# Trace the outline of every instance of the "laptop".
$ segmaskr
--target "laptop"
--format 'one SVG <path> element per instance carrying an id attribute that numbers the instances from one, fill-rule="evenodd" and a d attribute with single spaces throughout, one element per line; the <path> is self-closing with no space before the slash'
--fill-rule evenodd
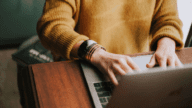
<path id="1" fill-rule="evenodd" d="M 144 55 L 142 56 L 132 57 L 132 60 L 139 66 L 142 71 L 138 72 L 127 73 L 126 75 L 122 76 L 116 76 L 119 82 L 119 86 L 115 87 L 110 81 L 108 77 L 104 76 L 99 70 L 92 65 L 84 61 L 81 62 L 81 66 L 92 98 L 94 104 L 96 108 L 105 108 L 106 106 L 110 108 L 112 107 L 116 108 L 133 107 L 174 107 L 174 105 L 181 107 L 189 106 L 192 105 L 192 92 L 192 65 L 184 65 L 183 67 L 179 67 L 173 68 L 169 67 L 165 69 L 158 67 L 152 68 L 150 69 L 146 68 L 146 64 L 151 60 L 152 55 Z"/>

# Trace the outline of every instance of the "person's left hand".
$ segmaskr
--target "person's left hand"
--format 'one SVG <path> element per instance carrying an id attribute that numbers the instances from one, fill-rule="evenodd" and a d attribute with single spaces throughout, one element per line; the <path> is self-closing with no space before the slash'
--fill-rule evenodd
<path id="1" fill-rule="evenodd" d="M 151 68 L 155 66 L 157 64 L 159 64 L 160 67 L 166 67 L 168 63 L 168 66 L 172 66 L 173 67 L 178 66 L 182 66 L 182 64 L 179 59 L 175 52 L 175 45 L 176 47 L 175 43 L 176 45 L 175 41 L 170 38 L 166 37 L 164 37 L 160 39 L 157 44 L 157 48 L 156 51 L 153 55 L 150 61 L 146 66 L 148 67 L 146 68 Z"/>

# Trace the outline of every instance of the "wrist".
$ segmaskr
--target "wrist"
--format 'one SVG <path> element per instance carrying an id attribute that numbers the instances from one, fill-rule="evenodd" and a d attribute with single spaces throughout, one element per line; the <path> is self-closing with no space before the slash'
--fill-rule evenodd
<path id="1" fill-rule="evenodd" d="M 106 49 L 100 45 L 96 44 L 87 52 L 87 53 L 85 57 L 86 60 L 90 62 L 92 62 L 92 58 L 96 57 L 99 59 L 98 57 L 103 53 L 100 52 L 106 51 Z M 94 57 L 93 56 L 94 54 Z"/>
<path id="2" fill-rule="evenodd" d="M 92 63 L 95 62 L 101 58 L 102 58 L 103 55 L 106 55 L 107 52 L 104 50 L 100 48 L 96 49 L 94 53 L 92 55 L 89 61 Z"/>
<path id="3" fill-rule="evenodd" d="M 163 47 L 170 47 L 175 50 L 176 46 L 176 44 L 174 40 L 168 37 L 164 37 L 160 39 L 159 40 L 157 44 L 157 49 Z"/>
<path id="4" fill-rule="evenodd" d="M 95 41 L 91 40 L 87 40 L 83 42 L 80 46 L 78 50 L 78 57 L 81 59 L 86 60 L 91 62 L 92 55 L 94 54 L 97 49 L 97 52 L 99 48 L 100 49 L 105 50 L 105 48 L 100 45 L 98 45 Z"/>
<path id="5" fill-rule="evenodd" d="M 78 58 L 78 50 L 80 46 L 84 41 L 80 41 L 74 45 L 71 51 L 70 55 L 75 58 Z"/>

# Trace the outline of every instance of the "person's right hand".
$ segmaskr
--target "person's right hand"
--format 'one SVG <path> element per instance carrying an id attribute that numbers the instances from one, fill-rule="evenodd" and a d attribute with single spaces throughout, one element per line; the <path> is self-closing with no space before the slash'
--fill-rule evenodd
<path id="1" fill-rule="evenodd" d="M 140 70 L 140 68 L 136 65 L 138 64 L 134 63 L 132 59 L 131 58 L 131 57 L 125 55 L 115 54 L 110 53 L 105 51 L 101 49 L 97 49 L 93 54 L 90 61 L 93 65 L 97 67 L 100 71 L 106 75 L 108 75 L 110 79 L 114 85 L 118 85 L 118 82 L 115 76 L 117 74 L 121 75 L 125 75 L 126 73 L 131 72 L 134 70 Z"/>

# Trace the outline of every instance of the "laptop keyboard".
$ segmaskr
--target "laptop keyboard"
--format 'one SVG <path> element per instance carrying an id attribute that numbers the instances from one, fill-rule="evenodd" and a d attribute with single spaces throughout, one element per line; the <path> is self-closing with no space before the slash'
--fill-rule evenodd
<path id="1" fill-rule="evenodd" d="M 111 96 L 112 92 L 114 88 L 114 85 L 110 82 L 101 82 L 99 83 L 94 83 L 94 86 L 96 90 L 101 104 L 103 108 L 105 108 L 108 103 Z"/>

